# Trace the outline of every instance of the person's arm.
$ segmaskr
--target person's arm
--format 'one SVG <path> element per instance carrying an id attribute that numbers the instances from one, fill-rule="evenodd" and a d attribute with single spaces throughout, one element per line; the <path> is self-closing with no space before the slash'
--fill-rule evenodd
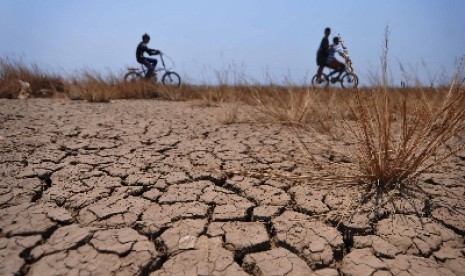
<path id="1" fill-rule="evenodd" d="M 141 47 L 142 51 L 150 55 L 157 55 L 161 52 L 158 50 L 149 48 L 147 45 L 148 44 L 142 44 Z"/>
<path id="2" fill-rule="evenodd" d="M 160 51 L 156 49 L 153 49 L 147 48 L 147 52 L 151 55 L 159 55 L 160 53 Z"/>
<path id="3" fill-rule="evenodd" d="M 338 51 L 339 55 L 343 58 L 345 63 L 347 64 L 351 62 L 349 58 L 348 57 L 348 56 L 344 50 L 344 48 L 343 47 L 339 47 L 337 51 Z"/>
<path id="4" fill-rule="evenodd" d="M 346 53 L 345 53 L 343 48 L 339 45 L 338 46 L 336 49 L 339 55 L 343 58 L 345 59 L 343 60 L 347 62 L 347 57 Z"/>

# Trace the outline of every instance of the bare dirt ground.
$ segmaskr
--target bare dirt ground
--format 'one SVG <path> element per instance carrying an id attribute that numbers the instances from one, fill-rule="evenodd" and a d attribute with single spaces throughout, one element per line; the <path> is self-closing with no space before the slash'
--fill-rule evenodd
<path id="1" fill-rule="evenodd" d="M 373 224 L 338 225 L 315 217 L 346 205 L 345 197 L 350 190 L 316 185 L 307 181 L 287 180 L 231 173 L 235 171 L 274 171 L 298 175 L 310 169 L 309 160 L 299 146 L 292 131 L 283 126 L 245 123 L 226 125 L 220 122 L 225 109 L 217 107 L 194 107 L 189 103 L 145 100 L 90 104 L 82 101 L 33 99 L 25 101 L 0 99 L 0 275 L 370 275 L 465 275 L 465 217 L 440 204 L 429 205 L 424 202 L 399 203 L 398 208 Z M 465 156 L 456 155 L 435 173 L 425 176 L 423 187 L 433 193 L 435 202 L 445 202 L 463 211 L 465 207 Z M 348 161 L 331 153 L 331 149 L 320 140 L 306 137 L 306 142 L 318 157 L 343 163 Z M 342 147 L 343 142 L 334 142 L 330 147 Z M 224 174 L 214 169 L 230 172 Z"/>

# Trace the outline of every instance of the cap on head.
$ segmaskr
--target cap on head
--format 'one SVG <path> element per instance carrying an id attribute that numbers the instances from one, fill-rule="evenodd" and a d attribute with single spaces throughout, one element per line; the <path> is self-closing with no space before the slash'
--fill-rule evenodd
<path id="1" fill-rule="evenodd" d="M 333 43 L 338 44 L 340 41 L 339 36 L 335 36 L 333 39 Z"/>

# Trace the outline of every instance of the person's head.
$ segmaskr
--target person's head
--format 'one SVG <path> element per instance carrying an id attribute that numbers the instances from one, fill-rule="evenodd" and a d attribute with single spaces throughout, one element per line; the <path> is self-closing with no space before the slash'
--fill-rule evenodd
<path id="1" fill-rule="evenodd" d="M 337 45 L 340 41 L 338 36 L 335 36 L 333 39 L 333 43 Z"/>
<path id="2" fill-rule="evenodd" d="M 142 40 L 144 43 L 148 43 L 150 40 L 150 36 L 146 33 L 142 36 Z"/>
<path id="3" fill-rule="evenodd" d="M 325 28 L 324 32 L 325 36 L 329 36 L 331 32 L 331 30 L 328 26 L 327 28 Z"/>

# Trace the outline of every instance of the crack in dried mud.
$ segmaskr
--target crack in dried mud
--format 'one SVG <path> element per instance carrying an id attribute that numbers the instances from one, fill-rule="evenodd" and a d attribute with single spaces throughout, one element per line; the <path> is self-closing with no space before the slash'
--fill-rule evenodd
<path id="1" fill-rule="evenodd" d="M 216 119 L 222 108 L 213 107 L 197 108 L 181 102 L 147 101 L 119 101 L 109 104 L 93 104 L 63 100 L 30 99 L 26 107 L 24 101 L 0 100 L 0 176 L 0 275 L 42 275 L 46 272 L 61 275 L 72 273 L 118 275 L 271 275 L 395 275 L 403 272 L 412 275 L 461 275 L 465 269 L 465 203 L 465 156 L 457 155 L 438 172 L 426 175 L 420 187 L 428 191 L 428 197 L 422 199 L 409 194 L 409 200 L 393 199 L 379 210 L 379 217 L 374 219 L 363 212 L 350 217 L 330 216 L 336 211 L 342 213 L 350 207 L 351 186 L 321 184 L 313 180 L 280 178 L 258 173 L 250 174 L 240 172 L 276 172 L 281 175 L 287 174 L 304 175 L 311 163 L 306 153 L 301 151 L 294 132 L 284 126 L 251 124 L 223 125 Z M 351 171 L 354 164 L 331 148 L 343 145 L 337 141 L 300 137 L 310 145 L 311 154 Z M 455 206 L 455 211 L 443 206 Z"/>

